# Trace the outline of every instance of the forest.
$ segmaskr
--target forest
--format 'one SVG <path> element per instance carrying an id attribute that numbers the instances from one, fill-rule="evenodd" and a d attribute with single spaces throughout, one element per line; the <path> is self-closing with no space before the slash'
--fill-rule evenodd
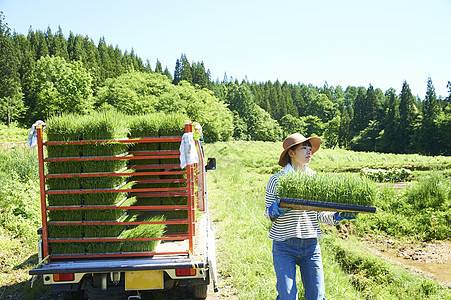
<path id="1" fill-rule="evenodd" d="M 68 112 L 83 113 L 101 109 L 113 109 L 129 114 L 140 114 L 158 111 L 167 112 L 179 111 L 203 125 L 205 142 L 236 140 L 280 141 L 288 134 L 299 132 L 306 136 L 320 136 L 323 140 L 323 145 L 328 148 L 338 147 L 358 151 L 371 151 L 391 153 L 418 153 L 428 155 L 451 155 L 451 81 L 447 86 L 450 94 L 445 98 L 437 97 L 432 79 L 428 77 L 426 94 L 423 99 L 413 95 L 408 83 L 404 80 L 400 93 L 391 87 L 385 91 L 373 86 L 330 86 L 326 83 L 320 87 L 307 84 L 275 81 L 258 82 L 240 81 L 224 74 L 224 78 L 213 80 L 203 61 L 190 63 L 184 52 L 176 62 L 173 74 L 157 60 L 153 69 L 149 60 L 143 61 L 134 50 L 123 52 L 119 47 L 110 45 L 102 38 L 96 43 L 87 36 L 75 35 L 71 32 L 65 37 L 60 27 L 54 34 L 49 27 L 46 31 L 28 29 L 28 35 L 18 34 L 9 28 L 4 14 L 0 12 L 0 124 L 28 127 L 36 120 Z"/>

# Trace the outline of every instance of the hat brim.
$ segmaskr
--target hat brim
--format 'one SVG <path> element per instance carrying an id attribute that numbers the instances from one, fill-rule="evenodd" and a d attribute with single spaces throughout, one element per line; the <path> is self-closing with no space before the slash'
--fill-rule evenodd
<path id="1" fill-rule="evenodd" d="M 303 143 L 309 140 L 312 146 L 312 154 L 314 154 L 320 147 L 321 143 L 321 139 L 318 137 L 310 137 L 306 139 L 293 144 L 288 148 L 283 151 L 280 156 L 278 164 L 283 167 L 287 165 L 289 161 L 289 157 L 288 152 L 291 148 L 295 146 Z"/>

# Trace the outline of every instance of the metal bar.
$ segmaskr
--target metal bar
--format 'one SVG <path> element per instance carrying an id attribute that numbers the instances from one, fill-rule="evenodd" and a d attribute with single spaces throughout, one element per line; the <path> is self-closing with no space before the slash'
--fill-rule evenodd
<path id="1" fill-rule="evenodd" d="M 138 176 L 161 175 L 181 175 L 186 174 L 186 171 L 167 171 L 163 172 L 144 172 L 122 173 L 115 173 L 117 172 L 111 173 L 104 172 L 86 173 L 77 173 L 55 174 L 51 174 L 45 175 L 45 178 L 66 178 L 81 177 L 85 178 L 92 177 L 100 177 L 123 176 Z"/>
<path id="2" fill-rule="evenodd" d="M 130 169 L 138 170 L 145 169 L 180 169 L 180 165 L 178 164 L 162 164 L 160 165 L 135 165 L 130 167 Z"/>
<path id="3" fill-rule="evenodd" d="M 174 187 L 170 188 L 152 188 L 130 189 L 91 189 L 69 190 L 46 190 L 46 194 L 83 194 L 104 193 L 108 193 L 131 192 L 137 193 L 142 192 L 160 192 L 181 191 L 185 191 L 188 189 L 185 187 Z"/>
<path id="4" fill-rule="evenodd" d="M 146 151 L 143 150 L 139 151 L 129 151 L 129 154 L 136 155 L 170 155 L 168 154 L 180 155 L 180 151 L 178 150 L 166 150 L 150 151 Z"/>
<path id="5" fill-rule="evenodd" d="M 134 160 L 157 159 L 170 159 L 179 158 L 179 156 L 177 155 L 163 155 L 159 156 L 97 156 L 75 157 L 68 157 L 52 158 L 48 158 L 44 159 L 44 162 L 59 162 L 64 161 L 62 162 L 73 161 L 95 161 L 118 160 Z"/>
<path id="6" fill-rule="evenodd" d="M 185 235 L 180 235 L 182 236 L 170 237 L 148 238 L 85 238 L 53 238 L 49 238 L 49 242 L 54 243 L 59 243 L 80 242 L 107 242 L 128 241 L 146 241 L 159 240 L 163 240 L 167 241 L 172 240 L 176 241 L 177 240 L 184 240 L 189 236 Z"/>
<path id="7" fill-rule="evenodd" d="M 194 220 L 193 207 L 193 201 L 192 201 L 194 197 L 193 193 L 194 193 L 193 170 L 193 165 L 188 165 L 186 166 L 187 172 L 187 178 L 188 192 L 187 196 L 188 214 L 188 221 L 189 221 L 188 225 L 189 245 L 189 249 L 190 253 L 193 253 L 194 249 L 194 244 L 193 237 L 195 233 L 193 224 Z M 189 133 L 192 132 L 192 122 L 185 122 L 185 133 Z"/>
<path id="8" fill-rule="evenodd" d="M 141 179 L 131 180 L 138 183 L 186 183 L 187 181 L 187 179 L 183 179 L 183 178 L 181 179 Z"/>
<path id="9" fill-rule="evenodd" d="M 143 143 L 166 142 L 181 142 L 181 137 L 178 136 L 174 137 L 155 137 L 133 138 L 114 139 L 98 140 L 94 140 L 72 141 L 48 141 L 42 144 L 47 145 L 80 145 L 91 144 L 114 143 Z"/>
<path id="10" fill-rule="evenodd" d="M 201 212 L 206 210 L 205 195 L 205 183 L 206 185 L 205 179 L 206 181 L 205 174 L 205 166 L 201 144 L 199 140 L 195 140 L 198 152 L 199 159 L 199 163 L 197 165 L 197 185 L 198 189 L 197 194 L 197 204 L 198 208 Z"/>
<path id="11" fill-rule="evenodd" d="M 168 205 L 164 206 L 160 205 L 158 206 L 118 206 L 120 207 L 114 206 L 47 206 L 47 210 L 91 210 L 93 209 L 98 210 L 96 209 L 103 210 L 110 209 L 133 210 L 187 210 L 189 206 L 185 205 Z"/>
<path id="12" fill-rule="evenodd" d="M 48 233 L 47 226 L 46 199 L 45 184 L 44 171 L 43 150 L 42 125 L 36 125 L 37 135 L 37 140 L 39 168 L 40 192 L 41 207 L 42 229 L 42 236 L 43 256 L 45 259 L 49 254 Z"/>
<path id="13" fill-rule="evenodd" d="M 49 221 L 48 224 L 57 225 L 55 226 L 81 225 L 85 226 L 96 225 L 132 225 L 153 224 L 188 224 L 188 220 L 186 219 L 182 219 L 178 220 L 161 221 L 145 222 L 128 222 L 106 221 L 73 221 L 69 222 L 61 221 Z"/>
<path id="14" fill-rule="evenodd" d="M 153 197 L 176 197 L 187 196 L 188 193 L 186 192 L 181 192 L 177 193 L 131 193 L 131 196 L 146 197 L 148 198 Z"/>
<path id="15" fill-rule="evenodd" d="M 180 252 L 141 252 L 119 253 L 103 254 L 99 253 L 93 254 L 73 255 L 59 254 L 55 254 L 51 255 L 52 258 L 57 259 L 78 258 L 84 258 L 117 257 L 144 257 L 148 256 L 167 255 L 189 255 L 189 251 L 184 251 Z"/>

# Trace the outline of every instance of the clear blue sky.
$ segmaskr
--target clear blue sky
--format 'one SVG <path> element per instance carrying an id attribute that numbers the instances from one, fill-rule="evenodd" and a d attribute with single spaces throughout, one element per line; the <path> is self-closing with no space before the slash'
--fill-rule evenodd
<path id="1" fill-rule="evenodd" d="M 118 45 L 122 51 L 134 49 L 135 53 L 145 61 L 149 59 L 153 69 L 157 58 L 173 74 L 176 61 L 184 52 L 190 62 L 202 61 L 211 72 L 213 80 L 223 79 L 224 73 L 240 80 L 247 76 L 249 81 L 264 82 L 277 80 L 321 86 L 326 82 L 331 86 L 341 85 L 344 89 L 349 85 L 380 88 L 384 91 L 392 86 L 399 94 L 404 80 L 409 84 L 413 94 L 424 99 L 428 76 L 432 78 L 437 95 L 448 96 L 447 82 L 451 80 L 451 0 L 381 0 L 375 1 L 353 0 L 325 0 L 259 1 L 233 0 L 224 1 L 204 0 L 137 0 L 119 1 L 81 0 L 73 1 L 51 0 L 0 0 L 0 9 L 5 15 L 7 23 L 12 30 L 26 35 L 29 29 L 46 31 L 48 27 L 55 33 L 60 25 L 67 39 L 69 32 L 91 37 L 95 43 L 103 36 L 107 44 Z"/>

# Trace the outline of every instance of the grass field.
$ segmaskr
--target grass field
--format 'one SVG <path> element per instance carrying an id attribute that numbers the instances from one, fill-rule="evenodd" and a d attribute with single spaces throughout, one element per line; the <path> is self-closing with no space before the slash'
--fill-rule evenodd
<path id="1" fill-rule="evenodd" d="M 395 155 L 322 149 L 314 156 L 311 166 L 314 170 L 335 171 L 357 170 L 362 167 L 412 167 L 415 176 L 409 187 L 401 192 L 388 188 L 381 189 L 376 205 L 381 210 L 373 215 L 360 215 L 350 224 L 355 233 L 344 240 L 338 235 L 336 227 L 323 227 L 325 234 L 321 241 L 325 268 L 327 299 L 451 299 L 450 291 L 435 281 L 407 270 L 359 249 L 363 247 L 358 237 L 364 234 L 389 234 L 381 225 L 390 221 L 388 228 L 395 226 L 405 227 L 404 220 L 399 224 L 391 211 L 395 209 L 407 213 L 415 213 L 420 219 L 429 220 L 423 213 L 439 212 L 449 207 L 449 181 L 450 157 L 424 157 L 417 155 Z M 220 294 L 225 297 L 244 299 L 272 299 L 276 296 L 274 271 L 272 267 L 271 244 L 268 234 L 271 223 L 264 218 L 264 191 L 269 175 L 282 169 L 276 165 L 281 148 L 280 143 L 249 142 L 236 141 L 204 145 L 206 157 L 217 157 L 218 169 L 207 173 L 210 213 L 215 226 L 218 240 L 218 252 L 217 257 L 220 276 Z M 36 248 L 38 239 L 36 231 L 40 226 L 39 195 L 36 151 L 23 146 L 16 146 L 0 153 L 0 180 L 3 188 L 0 192 L 0 299 L 45 299 L 46 288 L 38 280 L 31 290 L 28 272 L 37 262 Z M 435 214 L 434 224 L 424 222 L 425 229 L 438 228 L 436 221 L 448 217 Z M 416 228 L 406 228 L 405 234 L 412 239 L 424 238 L 415 234 Z M 424 195 L 423 201 L 412 201 L 419 193 Z M 449 222 L 443 229 L 448 239 Z M 302 295 L 302 285 L 298 281 L 298 286 Z M 437 178 L 430 175 L 437 173 Z"/>

